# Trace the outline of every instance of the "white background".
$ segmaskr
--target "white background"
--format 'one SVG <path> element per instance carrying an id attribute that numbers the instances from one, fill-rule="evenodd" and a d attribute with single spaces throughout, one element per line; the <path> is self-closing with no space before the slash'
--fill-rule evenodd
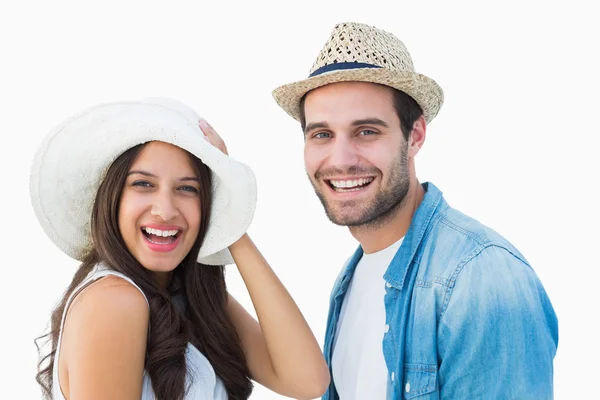
<path id="1" fill-rule="evenodd" d="M 0 241 L 2 273 L 0 295 L 0 398 L 35 399 L 41 397 L 34 379 L 37 354 L 32 340 L 43 332 L 51 310 L 69 282 L 78 263 L 63 255 L 44 235 L 31 210 L 28 193 L 28 172 L 34 149 L 53 126 L 76 111 L 99 102 L 159 96 L 176 97 L 199 111 L 225 139 L 231 155 L 253 167 L 259 183 L 259 201 L 250 233 L 298 304 L 322 345 L 330 288 L 342 264 L 357 245 L 346 229 L 329 223 L 304 173 L 301 128 L 272 101 L 271 90 L 281 84 L 304 78 L 336 22 L 355 21 L 375 25 L 396 34 L 410 50 L 417 70 L 435 79 L 445 91 L 446 100 L 439 115 L 428 128 L 428 138 L 416 161 L 419 180 L 433 182 L 443 191 L 450 204 L 501 232 L 525 254 L 542 280 L 559 317 L 560 339 L 555 364 L 555 394 L 558 399 L 587 397 L 597 391 L 599 349 L 595 324 L 598 318 L 598 239 L 597 154 L 599 77 L 597 13 L 592 11 L 593 1 L 505 1 L 501 2 L 461 1 L 279 1 L 274 3 L 211 1 L 52 1 L 3 2 L 0 8 L 0 114 L 1 218 Z M 252 312 L 250 300 L 234 266 L 228 267 L 228 289 Z M 281 399 L 257 384 L 252 399 Z"/>

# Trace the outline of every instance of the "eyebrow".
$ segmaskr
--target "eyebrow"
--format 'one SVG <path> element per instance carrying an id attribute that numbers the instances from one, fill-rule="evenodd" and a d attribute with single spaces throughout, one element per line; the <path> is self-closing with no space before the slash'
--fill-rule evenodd
<path id="1" fill-rule="evenodd" d="M 304 130 L 305 135 L 308 131 L 319 128 L 328 128 L 328 124 L 324 122 L 314 122 L 316 123 L 311 123 L 307 124 Z"/>
<path id="2" fill-rule="evenodd" d="M 149 172 L 141 170 L 133 170 L 128 172 L 127 176 L 133 175 L 134 174 L 138 174 L 149 177 L 157 178 L 157 176 Z M 180 181 L 194 181 L 200 183 L 199 179 L 195 177 L 183 177 L 178 180 Z"/>
<path id="3" fill-rule="evenodd" d="M 378 118 L 365 118 L 367 119 L 362 119 L 353 121 L 352 124 L 353 126 L 368 125 L 377 125 L 382 126 L 388 128 L 389 126 L 387 123 L 382 120 Z"/>
<path id="4" fill-rule="evenodd" d="M 378 118 L 368 118 L 362 119 L 352 121 L 351 126 L 369 125 L 376 125 L 385 127 L 389 129 L 389 125 L 384 121 Z M 327 128 L 330 126 L 325 122 L 313 122 L 315 123 L 310 123 L 306 125 L 304 132 L 306 134 L 308 131 L 319 128 Z"/>

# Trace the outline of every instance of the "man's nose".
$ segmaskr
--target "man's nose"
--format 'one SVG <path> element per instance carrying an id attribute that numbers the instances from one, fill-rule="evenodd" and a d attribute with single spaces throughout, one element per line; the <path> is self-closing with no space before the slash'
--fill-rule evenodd
<path id="1" fill-rule="evenodd" d="M 332 145 L 329 156 L 329 165 L 338 169 L 345 170 L 350 167 L 357 165 L 359 161 L 358 151 L 352 141 L 346 138 L 338 137 Z"/>

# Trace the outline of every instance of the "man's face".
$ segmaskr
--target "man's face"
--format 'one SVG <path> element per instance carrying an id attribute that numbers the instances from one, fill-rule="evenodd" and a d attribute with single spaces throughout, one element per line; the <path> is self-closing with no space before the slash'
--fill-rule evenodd
<path id="1" fill-rule="evenodd" d="M 304 109 L 306 120 L 304 157 L 306 171 L 318 197 L 321 201 L 330 220 L 335 224 L 348 226 L 375 225 L 383 222 L 398 209 L 408 191 L 410 180 L 407 151 L 407 144 L 400 127 L 400 121 L 393 104 L 392 90 L 381 85 L 359 82 L 344 82 L 327 85 L 309 92 L 305 99 Z"/>

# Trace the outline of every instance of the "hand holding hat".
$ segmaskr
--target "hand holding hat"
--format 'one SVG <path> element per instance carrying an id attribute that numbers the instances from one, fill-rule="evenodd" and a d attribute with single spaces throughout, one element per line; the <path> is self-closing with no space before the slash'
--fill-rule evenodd
<path id="1" fill-rule="evenodd" d="M 227 147 L 226 147 L 225 143 L 221 137 L 217 133 L 214 129 L 206 120 L 201 118 L 199 121 L 199 126 L 206 139 L 214 146 L 225 154 L 228 155 Z"/>

